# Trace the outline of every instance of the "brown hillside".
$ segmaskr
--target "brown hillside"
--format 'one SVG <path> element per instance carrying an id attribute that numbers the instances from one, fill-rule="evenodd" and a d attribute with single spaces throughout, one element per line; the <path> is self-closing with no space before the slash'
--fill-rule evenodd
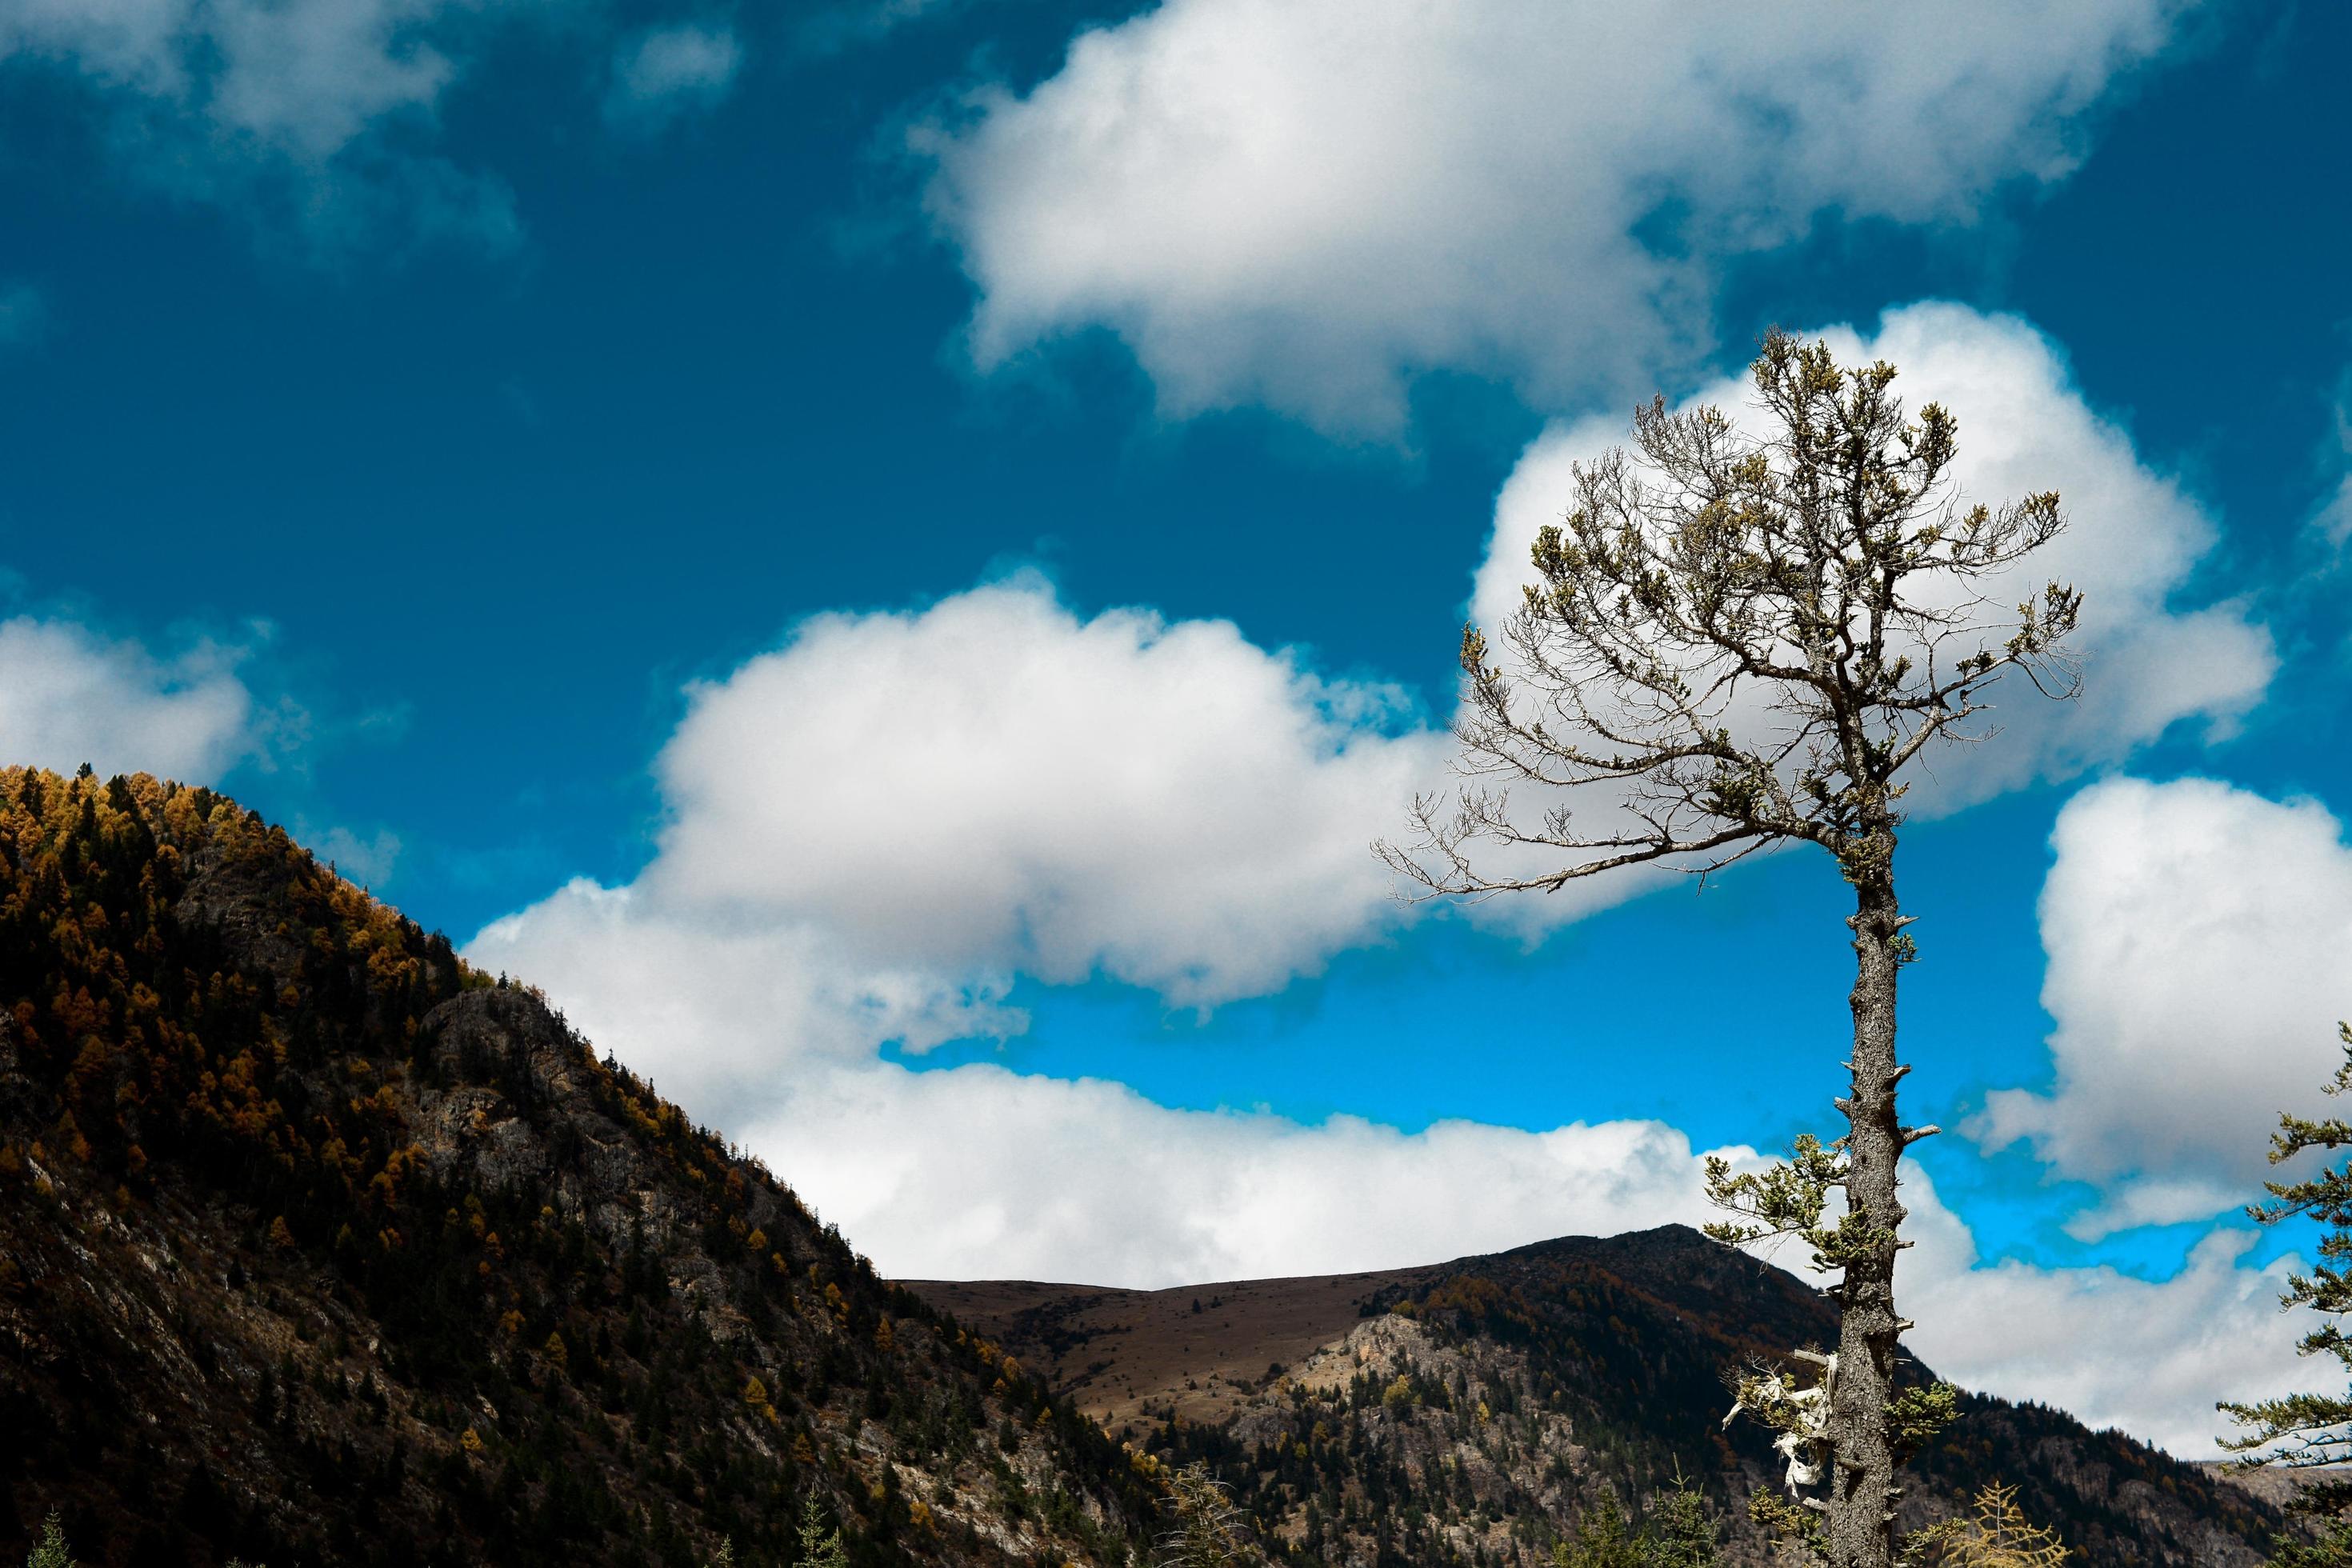
<path id="1" fill-rule="evenodd" d="M 1641 1510 L 1679 1471 L 1711 1494 L 1732 1563 L 1768 1563 L 1775 1551 L 1745 1519 L 1745 1498 L 1777 1484 L 1779 1469 L 1752 1424 L 1723 1427 L 1727 1371 L 1798 1346 L 1833 1342 L 1836 1315 L 1827 1298 L 1791 1276 L 1674 1226 L 1607 1238 L 1562 1238 L 1489 1257 L 1380 1273 L 1212 1283 L 1151 1291 L 1029 1282 L 911 1282 L 910 1289 L 1001 1342 L 1107 1426 L 1164 1461 L 1206 1460 L 1234 1487 L 1264 1539 L 1320 1562 L 1492 1564 L 1538 1568 L 1609 1499 Z M 1915 1462 L 1904 1521 L 1909 1529 L 1951 1515 L 1985 1481 L 2016 1483 L 2029 1516 L 2057 1528 L 2080 1563 L 2253 1568 L 2283 1523 L 2274 1503 L 2115 1432 L 2092 1433 L 2061 1412 L 1970 1394 L 1955 1428 Z"/>
<path id="2" fill-rule="evenodd" d="M 1215 1422 L 1239 1414 L 1246 1397 L 1349 1331 L 1380 1292 L 1411 1288 L 1435 1278 L 1435 1269 L 1423 1268 L 1325 1277 L 1236 1281 L 1150 1291 L 1018 1281 L 971 1282 L 904 1280 L 909 1289 L 1012 1350 L 1115 1435 L 1126 1436 L 1171 1410 L 1190 1422 Z"/>

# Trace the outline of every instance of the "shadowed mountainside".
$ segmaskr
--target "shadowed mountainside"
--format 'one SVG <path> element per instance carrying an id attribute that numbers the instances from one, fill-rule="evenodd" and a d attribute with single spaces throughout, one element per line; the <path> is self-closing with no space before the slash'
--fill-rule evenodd
<path id="1" fill-rule="evenodd" d="M 1267 1556 L 1305 1568 L 1538 1568 L 1610 1499 L 1641 1510 L 1678 1467 L 1712 1496 L 1736 1563 L 1765 1556 L 1738 1505 L 1777 1477 L 1759 1430 L 1720 1426 L 1727 1367 L 1832 1335 L 1829 1303 L 1793 1279 L 1678 1228 L 1550 1243 L 1426 1268 L 1140 1292 L 1043 1284 L 890 1285 L 776 1181 L 576 1037 L 533 991 L 467 970 L 447 944 L 334 876 L 278 830 L 208 790 L 0 769 L 0 1558 L 22 1552 L 51 1506 L 89 1563 L 669 1563 L 798 1562 L 802 1508 L 839 1527 L 852 1564 L 1127 1568 L 1157 1530 L 1166 1468 L 1200 1459 L 1231 1485 Z M 1971 1398 L 1963 1423 L 1918 1462 L 1910 1523 L 1938 1515 L 1984 1479 L 2017 1481 L 2027 1512 L 2058 1527 L 2086 1563 L 2252 1565 L 2279 1517 L 2267 1503 L 2126 1439 L 2038 1407 Z"/>
<path id="2" fill-rule="evenodd" d="M 447 944 L 341 880 L 261 818 L 204 789 L 5 769 L 0 792 L 0 1560 L 22 1555 L 46 1510 L 60 1508 L 75 1551 L 89 1563 L 703 1563 L 730 1537 L 740 1563 L 791 1562 L 803 1500 L 839 1525 L 855 1564 L 1125 1563 L 1151 1530 L 1156 1489 L 1097 1429 L 989 1345 L 875 1273 L 784 1187 L 574 1036 L 535 994 L 465 969 Z"/>
<path id="3" fill-rule="evenodd" d="M 1761 1563 L 1773 1553 L 1743 1515 L 1747 1495 L 1779 1479 L 1762 1432 L 1744 1420 L 1725 1428 L 1726 1371 L 1836 1338 L 1833 1304 L 1788 1273 L 1710 1242 L 1683 1226 L 1603 1238 L 1566 1238 L 1442 1265 L 1356 1275 L 1213 1283 L 1150 1291 L 1028 1282 L 910 1282 L 908 1287 L 1004 1344 L 1110 1429 L 1169 1464 L 1203 1458 L 1234 1489 L 1261 1536 L 1321 1560 L 1377 1565 L 1460 1563 L 1538 1568 L 1604 1498 L 1639 1513 L 1678 1471 L 1699 1484 L 1723 1516 L 1728 1558 Z M 2116 1432 L 2094 1433 L 2060 1411 L 1969 1394 L 1959 1422 L 1913 1462 L 1906 1528 L 1948 1516 L 1986 1480 L 2014 1482 L 2028 1516 L 2056 1527 L 2084 1564 L 2254 1564 L 2282 1521 L 2272 1503 Z"/>

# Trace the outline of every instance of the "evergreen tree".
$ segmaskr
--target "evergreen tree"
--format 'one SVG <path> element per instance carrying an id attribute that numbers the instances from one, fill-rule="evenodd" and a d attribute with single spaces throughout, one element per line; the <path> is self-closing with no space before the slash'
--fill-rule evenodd
<path id="1" fill-rule="evenodd" d="M 797 1533 L 799 1550 L 797 1559 L 800 1568 L 847 1568 L 848 1559 L 838 1528 L 826 1526 L 823 1511 L 812 1491 L 803 1497 Z"/>
<path id="2" fill-rule="evenodd" d="M 1554 1568 L 1646 1568 L 1641 1542 L 1632 1534 L 1623 1512 L 1613 1498 L 1606 1498 L 1582 1519 L 1574 1541 L 1559 1542 L 1553 1550 Z"/>
<path id="3" fill-rule="evenodd" d="M 1902 1454 L 1934 1411 L 1897 1409 L 1895 1274 L 1902 1220 L 1896 1169 L 1906 1147 L 1936 1129 L 1903 1125 L 1897 1114 L 1896 992 L 1899 969 L 1918 955 L 1895 877 L 1907 769 L 1939 741 L 1980 739 L 1991 684 L 2011 671 L 2056 694 L 2074 687 L 2063 644 L 2078 622 L 2080 595 L 2056 583 L 2011 606 L 2001 580 L 2064 527 L 2054 491 L 1994 506 L 1964 503 L 1954 491 L 1957 422 L 1935 403 L 1906 417 L 1890 365 L 1839 366 L 1827 346 L 1773 332 L 1751 368 L 1761 433 L 1746 434 L 1716 407 L 1673 414 L 1659 398 L 1634 416 L 1634 446 L 1576 468 L 1564 522 L 1541 530 L 1531 552 L 1535 576 L 1496 645 L 1476 626 L 1463 632 L 1459 770 L 1475 782 L 1454 796 L 1417 799 L 1412 843 L 1378 847 L 1385 860 L 1439 897 L 1558 891 L 1576 879 L 1643 866 L 1705 875 L 1780 843 L 1809 843 L 1827 851 L 1853 891 L 1851 1086 L 1833 1104 L 1846 1125 L 1834 1140 L 1801 1139 L 1790 1160 L 1762 1174 L 1710 1163 L 1709 1196 L 1742 1218 L 1711 1231 L 1727 1242 L 1798 1235 L 1837 1284 L 1843 1321 L 1825 1424 L 1790 1477 L 1822 1485 L 1823 1544 L 1833 1568 L 1889 1568 Z M 1541 792 L 1543 809 L 1532 816 L 1489 779 Z"/>
<path id="4" fill-rule="evenodd" d="M 1702 1494 L 1678 1478 L 1675 1489 L 1653 1500 L 1651 1516 L 1643 1529 L 1646 1568 L 1715 1568 L 1718 1562 L 1717 1524 Z"/>
<path id="5" fill-rule="evenodd" d="M 2273 1226 L 2294 1218 L 2310 1218 L 2326 1228 L 2316 1247 L 2322 1261 L 2307 1275 L 2294 1275 L 2281 1300 L 2283 1309 L 2309 1308 L 2323 1320 L 2298 1342 L 2301 1354 L 2328 1356 L 2352 1373 L 2352 1336 L 2346 1335 L 2342 1322 L 2352 1305 L 2352 1160 L 2334 1161 L 2303 1182 L 2264 1184 L 2271 1200 L 2247 1210 L 2257 1222 Z M 2222 1447 L 2249 1456 L 2239 1463 L 2249 1468 L 2275 1464 L 2287 1468 L 2341 1466 L 2352 1460 L 2352 1387 L 2336 1394 L 2296 1394 L 2248 1403 L 2222 1403 L 2219 1407 L 2246 1430 L 2222 1441 Z M 2352 1479 L 2335 1474 L 2302 1490 L 2289 1508 L 2322 1523 L 2316 1542 L 2281 1540 L 2276 1563 L 2286 1568 L 2352 1568 Z M 2313 1149 L 2334 1154 L 2352 1145 L 2352 1123 L 2338 1116 L 2316 1121 L 2284 1112 L 2268 1156 L 2274 1166 Z M 2346 1059 L 2321 1091 L 2332 1097 L 2352 1090 L 2352 1026 L 2338 1026 Z"/>
<path id="6" fill-rule="evenodd" d="M 59 1513 L 53 1508 L 45 1518 L 41 1540 L 26 1559 L 26 1568 L 76 1568 L 75 1561 L 65 1541 Z M 84 763 L 85 775 L 89 765 Z"/>
<path id="7" fill-rule="evenodd" d="M 1555 1568 L 1717 1568 L 1718 1561 L 1717 1523 L 1702 1495 L 1678 1479 L 1675 1489 L 1653 1499 L 1651 1515 L 1636 1532 L 1613 1498 L 1606 1498 L 1586 1515 L 1574 1540 L 1555 1545 L 1552 1555 Z"/>
<path id="8" fill-rule="evenodd" d="M 1205 1463 L 1196 1462 L 1170 1472 L 1167 1479 L 1167 1505 L 1172 1522 L 1160 1538 L 1159 1562 L 1162 1568 L 1234 1568 L 1249 1557 L 1242 1538 L 1243 1521 L 1225 1487 L 1213 1477 Z"/>

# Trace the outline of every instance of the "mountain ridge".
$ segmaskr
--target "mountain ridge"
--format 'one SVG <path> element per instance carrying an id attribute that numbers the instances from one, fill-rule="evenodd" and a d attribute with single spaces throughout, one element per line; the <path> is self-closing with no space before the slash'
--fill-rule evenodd
<path id="1" fill-rule="evenodd" d="M 1738 1505 L 1778 1477 L 1760 1432 L 1721 1424 L 1723 1368 L 1832 1332 L 1830 1306 L 1790 1277 L 1683 1231 L 1558 1240 L 1415 1269 L 1210 1287 L 1208 1300 L 1143 1293 L 1032 1284 L 985 1300 L 887 1280 L 778 1180 L 580 1037 L 535 990 L 467 968 L 446 942 L 324 868 L 279 828 L 218 794 L 155 781 L 0 769 L 0 1553 L 22 1550 L 52 1506 L 91 1563 L 578 1563 L 700 1567 L 730 1542 L 741 1563 L 799 1562 L 801 1509 L 838 1529 L 853 1568 L 1126 1568 L 1150 1552 L 1171 1468 L 1202 1463 L 1233 1488 L 1265 1558 L 1297 1568 L 1539 1568 L 1602 1507 L 1641 1508 L 1680 1468 L 1718 1505 L 1733 1563 L 1769 1555 Z M 1918 1521 L 2000 1475 L 2091 1563 L 2251 1565 L 2277 1510 L 2126 1440 L 2037 1407 L 1971 1397 L 1961 1426 L 1918 1461 Z M 1288 1314 L 1276 1356 L 1251 1319 L 1210 1364 L 1183 1358 L 1250 1291 Z"/>
<path id="2" fill-rule="evenodd" d="M 904 1281 L 1034 1364 L 1083 1412 L 1167 1463 L 1205 1462 L 1233 1489 L 1261 1536 L 1356 1563 L 1465 1563 L 1540 1568 L 1551 1542 L 1573 1537 L 1594 1507 L 1623 1507 L 1636 1514 L 1679 1473 L 1708 1492 L 1723 1521 L 1729 1562 L 1773 1562 L 1777 1549 L 1745 1519 L 1745 1497 L 1779 1485 L 1780 1466 L 1752 1423 L 1724 1424 L 1727 1370 L 1835 1342 L 1836 1309 L 1825 1295 L 1787 1272 L 1673 1225 L 1605 1237 L 1559 1237 L 1421 1268 L 1133 1289 L 1008 1281 Z M 2030 1516 L 2055 1526 L 2082 1563 L 2258 1563 L 2284 1523 L 2274 1503 L 2117 1432 L 2092 1432 L 2061 1411 L 1969 1393 L 1955 1427 L 1914 1459 L 1903 1514 L 1907 1530 L 1953 1516 L 1987 1480 L 2014 1482 Z M 1913 1360 L 1908 1381 L 1934 1375 Z"/>

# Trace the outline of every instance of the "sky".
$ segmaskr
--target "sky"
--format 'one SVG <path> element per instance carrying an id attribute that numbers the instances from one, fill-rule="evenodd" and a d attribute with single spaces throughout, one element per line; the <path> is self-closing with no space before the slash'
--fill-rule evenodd
<path id="1" fill-rule="evenodd" d="M 703 0 L 0 0 L 0 751 L 12 762 L 146 771 L 228 788 L 487 966 L 540 984 L 578 1026 L 788 1180 L 889 1273 L 1150 1284 L 1374 1268 L 1704 1216 L 1697 1163 L 1828 1128 L 1851 973 L 1843 887 L 1826 857 L 1792 848 L 1711 880 L 1616 879 L 1472 909 L 1409 904 L 1369 848 L 1450 773 L 1459 628 L 1508 615 L 1534 534 L 1652 394 L 1743 409 L 1742 366 L 1774 324 L 1897 363 L 1907 395 L 1953 409 L 1971 498 L 2059 489 L 2071 521 L 2047 563 L 2086 592 L 2084 697 L 2064 706 L 2005 690 L 1998 736 L 1932 760 L 1900 852 L 1922 957 L 1904 976 L 1906 1119 L 1941 1123 L 1911 1170 L 1913 1346 L 1946 1375 L 2204 1455 L 2218 1400 L 2315 1384 L 2275 1298 L 2312 1237 L 2248 1224 L 2277 1112 L 2316 1110 L 2352 1005 L 2344 556 L 2352 528 L 2352 127 L 2344 7 L 2116 0 L 1864 12 L 1825 0 L 1650 9 L 1512 0 L 1167 0 L 1157 5 L 932 0 L 737 8 Z"/>

